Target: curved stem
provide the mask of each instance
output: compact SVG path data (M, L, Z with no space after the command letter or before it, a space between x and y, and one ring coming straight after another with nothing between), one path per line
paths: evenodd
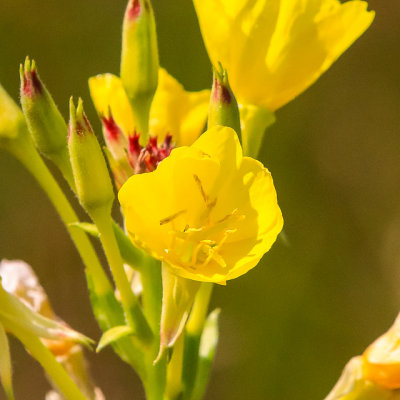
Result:
M114 294L114 290L101 265L97 255L90 241L84 232L83 232L71 225L79 222L78 217L54 178L51 174L46 165L28 138L22 138L11 143L6 149L17 158L27 169L34 177L45 192L60 216L68 231L81 257L86 268L86 276L90 294L93 311L101 329L104 331L123 323L123 317L121 308ZM144 375L144 368L142 356L130 338L125 338L118 341L114 347L116 351L124 361L130 364L139 374L142 378Z
M11 149L12 154L25 166L34 177L45 192L56 209L67 229L86 267L96 282L96 289L101 293L105 293L111 289L111 285L103 270L98 258L86 234L70 225L79 221L79 219L62 191L38 153L30 141L25 140L17 142Z

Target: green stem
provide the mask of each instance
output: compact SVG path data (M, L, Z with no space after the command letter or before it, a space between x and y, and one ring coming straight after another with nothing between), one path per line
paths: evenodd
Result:
M182 380L185 393L183 398L190 399L195 384L198 367L199 357L199 352L201 337L206 319L213 288L213 284L209 283L203 282L200 287L199 291L197 292L193 307L185 330L184 354L183 359Z
M48 348L43 344L39 338L27 332L24 332L20 329L16 329L16 335L18 338L30 353L41 365L57 387L65 397L68 400L87 400L81 392L61 364L59 364L54 356Z
M27 169L34 177L45 192L60 216L68 231L86 267L86 276L91 296L91 301L94 313L101 329L105 331L114 326L123 324L123 315L119 313L120 305L115 297L113 288L102 267L90 241L87 237L85 233L71 226L80 221L67 199L30 140L22 137L20 140L13 141L7 148ZM140 376L143 376L144 370L143 361L139 352L130 338L126 338L118 341L115 345L115 349L122 359L136 369Z
M128 324L134 329L136 336L145 341L152 339L152 332L143 313L138 300L134 294L124 269L122 260L117 242L114 234L111 216L107 207L103 207L95 210L90 210L90 215L93 221L96 225L100 234L100 239L111 270L116 286L120 293L122 304Z
M24 140L17 143L10 149L14 155L29 171L34 177L50 199L56 209L67 229L88 271L92 277L96 282L96 287L97 291L103 294L111 290L111 286L103 270L96 254L86 234L70 226L74 223L79 222L78 218L59 186L49 171L47 167L30 141Z

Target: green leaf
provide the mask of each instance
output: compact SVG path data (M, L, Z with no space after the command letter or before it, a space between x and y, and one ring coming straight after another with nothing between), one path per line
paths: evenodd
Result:
M77 222L69 224L69 226L78 228L82 230L92 236L95 237L99 238L100 235L98 230L95 224L91 223L81 222Z
M118 245L121 255L125 263L126 263L135 269L139 271L142 264L143 255L142 251L135 247L130 240L123 230L118 224L114 222L113 225L113 229ZM78 228L82 230L90 235L94 237L99 238L100 236L99 232L95 224L83 222L71 223L70 226Z
M134 334L134 330L131 327L123 325L124 326L117 326L110 329L103 334L100 340L96 350L97 354L99 352L109 345L120 339L124 337L129 336Z

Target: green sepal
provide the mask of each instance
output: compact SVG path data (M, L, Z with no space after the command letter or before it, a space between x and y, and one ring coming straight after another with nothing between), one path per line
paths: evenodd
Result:
M163 263L162 268L162 283L163 291L160 336L160 348L158 356L154 362L156 363L167 354L168 349L172 348L184 329L188 317L196 294L200 286L200 282L183 278L174 274L167 264Z

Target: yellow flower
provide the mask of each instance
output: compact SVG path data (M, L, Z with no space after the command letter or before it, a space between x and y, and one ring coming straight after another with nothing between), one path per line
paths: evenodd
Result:
M238 277L257 265L262 256L269 250L282 228L283 221L271 175L260 162L242 155L242 151L236 134L232 129L224 127L214 127L207 131L191 147L181 147L172 151L171 155L161 162L154 172L133 176L124 184L119 193L119 198L125 218L127 230L133 242L149 252L156 258L167 263L175 274L192 280L214 282L223 284L228 280Z
M343 4L335 0L194 0L195 5L206 47L213 64L220 62L228 70L231 86L239 103L256 105L274 111L290 101L310 86L370 25L375 13L367 11L367 2L355 0Z
M363 372L365 378L383 387L390 389L400 389L400 315L399 315L391 328L368 347L363 356Z
M163 141L168 133L173 136L173 140L176 145L189 145L193 143L203 130L207 117L210 94L209 89L198 92L186 92L182 85L164 70L160 67L159 74L159 84L150 111L150 135L157 138L159 143ZM117 124L127 136L134 135L134 120L130 104L120 79L116 76L109 73L90 78L89 85L92 98L99 115L108 116L110 111Z

